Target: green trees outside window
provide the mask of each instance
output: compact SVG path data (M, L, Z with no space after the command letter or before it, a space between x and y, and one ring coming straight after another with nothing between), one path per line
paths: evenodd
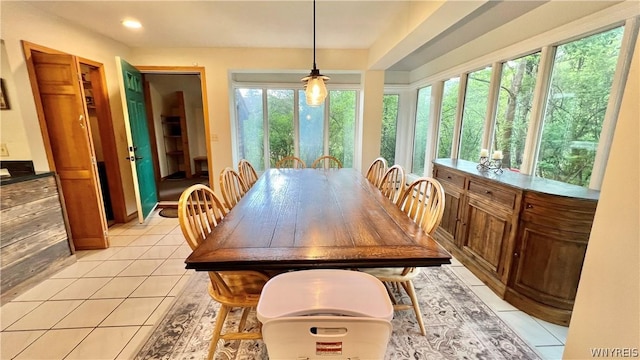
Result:
M425 155L427 142L429 121L431 96L431 86L418 89L417 107L414 133L412 167L411 172L421 176L424 174L425 160Z
M577 40L557 47L553 68L536 168L536 176L588 187L598 145L617 61L620 50L623 28L619 27L614 29Z
M533 170L534 175L580 186L589 186L621 46L624 27L614 29L555 46L551 70L540 68L541 51L503 62L501 66L500 84L496 84L497 98L495 119L486 119L488 100L491 87L491 67L469 73L464 96L460 134L455 133L460 77L454 77L444 81L437 134L428 134L432 86L418 89L411 166L413 174L424 175L425 155L428 139L437 139L436 158L451 158L452 144L459 141L458 158L477 161L483 139L490 141L492 150L501 150L504 156L503 166L516 170L521 169L525 157L535 162L527 171ZM345 167L353 166L358 99L357 90L331 90L324 107L308 108L296 89L250 89L235 89L237 142L239 157L248 159L260 171L286 155L298 155L308 162L323 154L329 154L341 160ZM381 134L381 153L391 164L396 161L397 124L399 113L399 94L386 94L383 98L383 108ZM494 121L493 139L487 139L484 130L487 121ZM550 75L549 88L536 88L537 82ZM545 100L543 105L533 103L535 90ZM543 119L531 119L531 113L542 114ZM535 133L528 134L529 128L535 128ZM531 148L524 148L528 138ZM540 139L530 138L537 133Z
M453 138L454 134L453 134L456 116L456 111L458 99L459 77L456 77L445 81L441 109L441 115L439 127L438 143L437 158L450 158L451 154Z
M465 160L474 161L478 160L482 142L484 126L487 113L487 108L491 76L491 66L468 74L464 103L462 119L462 132L460 144L459 158Z
M269 151L269 155L270 167L274 167L276 162L284 157L294 155L294 128L293 119L294 105L293 101L294 97L293 90L267 90L267 104ZM261 137L259 141L264 141Z
M298 98L299 118L298 124L299 134L299 156L307 165L311 165L315 159L323 155L324 143L324 106L308 106L306 102L304 91L299 90Z
M532 102L540 57L539 52L509 61L503 63L499 92L493 143L492 149L503 151L503 159L502 163L505 168L520 169L530 120Z
M257 171L264 170L264 143L263 139L264 133L264 127L262 99L262 89L236 89L235 94L236 118L239 157L249 160Z
M388 164L395 164L396 136L398 112L399 96L398 94L385 94L383 97L383 108L381 134L381 145L380 156L386 159Z
M237 88L235 92L238 151L239 157L249 160L257 170L265 170L265 157L270 167L274 167L276 162L286 156L295 155L300 157L309 165L318 157L326 153L340 159L344 167L353 167L357 99L357 90L331 90L324 106L310 107L306 105L304 94L301 90L285 89L271 89ZM329 134L325 133L325 128L329 128ZM264 154L267 143L268 153ZM299 119L294 119L296 112ZM266 115L264 110L266 99ZM330 111L327 117L325 111Z
M335 90L329 92L329 155L333 156L340 160L344 167L353 167L353 161L355 146L355 130L356 108L356 91L350 90Z

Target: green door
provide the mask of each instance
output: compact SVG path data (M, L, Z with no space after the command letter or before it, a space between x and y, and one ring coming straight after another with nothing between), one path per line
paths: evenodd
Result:
M117 62L120 68L122 76L121 89L123 95L124 115L128 120L127 133L129 145L129 157L132 167L139 221L142 223L158 203L151 149L145 107L142 78L141 73L133 66L118 57Z

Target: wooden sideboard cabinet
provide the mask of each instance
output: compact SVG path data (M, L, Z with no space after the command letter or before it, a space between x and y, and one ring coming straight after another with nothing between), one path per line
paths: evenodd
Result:
M445 211L441 225L433 236L449 251L497 294L518 308L536 317L558 324L565 325L569 323L599 193L593 190L505 170L503 174L477 171L475 163L463 160L437 159L434 163L433 175L443 185L445 192Z

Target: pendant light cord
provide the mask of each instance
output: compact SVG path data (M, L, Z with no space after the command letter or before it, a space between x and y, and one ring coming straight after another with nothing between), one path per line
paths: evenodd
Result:
M316 0L313 0L313 68L315 71L316 67Z

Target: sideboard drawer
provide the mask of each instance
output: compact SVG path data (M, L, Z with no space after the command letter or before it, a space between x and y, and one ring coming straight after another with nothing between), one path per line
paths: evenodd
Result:
M506 207L510 209L514 209L516 204L517 195L516 191L510 188L494 186L485 182L478 181L472 178L469 182L469 186L468 190L470 195L475 195L486 200Z
M522 220L533 223L550 226L555 228L573 232L590 233L591 227L595 213L597 201L592 201L579 199L555 197L532 192L526 192L523 201L523 209L521 215Z
M441 182L445 182L460 188L464 188L465 176L457 172L449 171L440 167L434 167L434 176L437 180Z

